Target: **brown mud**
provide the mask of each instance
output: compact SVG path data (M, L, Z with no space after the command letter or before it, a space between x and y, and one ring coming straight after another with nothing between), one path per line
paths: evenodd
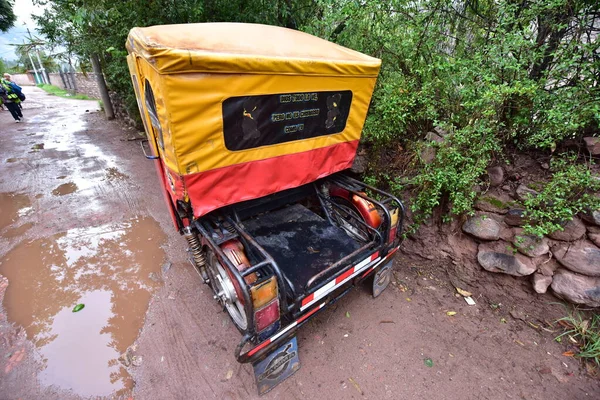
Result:
M52 195L57 196L62 196L73 193L78 189L77 185L74 183L70 182L68 183L62 184L54 189L53 191L52 189Z
M1 230L10 225L18 219L19 215L27 212L30 208L31 203L27 195L15 193L0 193L0 230Z
M0 159L16 161L1 163L0 187L3 224L0 230L0 340L0 399L34 399L130 398L139 399L258 399L251 366L236 363L233 353L241 337L187 261L184 239L174 230L161 196L153 166L141 154L138 143L121 140L136 133L87 110L97 109L95 102L58 99L35 88L26 88L25 124L11 124L10 114L0 112ZM562 312L552 295L533 297L529 283L436 259L424 261L401 254L395 260L395 282L376 300L365 287L357 289L302 327L298 334L301 370L261 399L600 399L600 385L583 368L579 360L562 355L569 347L553 340L560 332L550 325ZM64 196L53 196L58 176L78 186L76 191ZM469 307L453 288L458 284L471 291L477 304ZM29 154L28 133L36 133L45 147ZM419 245L424 251L436 245L425 236ZM79 302L85 306L79 313L71 311Z

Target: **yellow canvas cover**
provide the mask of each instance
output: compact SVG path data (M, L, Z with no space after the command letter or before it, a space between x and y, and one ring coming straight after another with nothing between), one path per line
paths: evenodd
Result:
M380 65L380 60L295 30L265 25L233 23L207 23L203 24L170 25L131 29L127 43L128 59L143 116L155 150L167 168L166 172L174 199L191 199L195 215L199 216L222 206L263 196L281 190L301 185L351 166L359 140Z

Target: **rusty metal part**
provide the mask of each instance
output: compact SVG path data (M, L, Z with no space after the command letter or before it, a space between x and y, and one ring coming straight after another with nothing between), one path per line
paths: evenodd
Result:
M210 280L206 271L206 259L201 244L197 235L189 225L183 229L183 234L188 242L189 246L189 250L191 257L191 261L193 265L205 283L208 284Z

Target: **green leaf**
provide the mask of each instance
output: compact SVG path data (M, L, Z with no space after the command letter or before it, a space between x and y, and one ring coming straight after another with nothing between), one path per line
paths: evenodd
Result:
M347 318L350 318L350 313L347 311L345 315L346 315Z
M85 306L84 304L80 303L81 304L77 304L73 309L72 312L78 312L82 310Z
M428 367L433 367L434 363L432 359L431 358L428 358L424 359L424 364Z

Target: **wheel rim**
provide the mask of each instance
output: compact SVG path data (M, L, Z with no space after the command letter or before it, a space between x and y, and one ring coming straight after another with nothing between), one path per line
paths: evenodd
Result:
M234 285L225 269L212 253L209 260L214 272L214 290L218 300L226 309L233 321L240 329L245 330L247 329L247 321L245 309L238 296Z

